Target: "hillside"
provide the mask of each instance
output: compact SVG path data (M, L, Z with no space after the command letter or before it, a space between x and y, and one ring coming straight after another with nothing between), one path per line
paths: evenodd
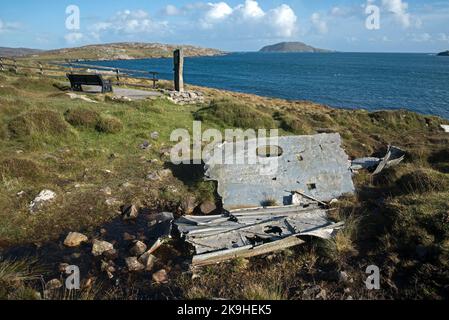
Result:
M449 135L441 129L440 124L449 125L448 120L401 110L370 112L363 110L333 109L310 102L276 99L187 85L187 89L201 91L207 99L198 105L180 106L163 97L138 101L116 101L104 94L86 94L90 99L74 99L68 95L65 76L48 78L4 72L0 74L0 206L0 299L67 299L67 291L58 285L63 264L78 265L83 268L82 289L71 294L70 299L225 299L443 299L448 297L449 269ZM166 241L154 254L156 261L150 270L131 273L125 265L134 238L150 244L147 213L174 212L178 217L205 203L218 202L215 183L203 180L202 167L185 165L175 166L170 163L171 135L176 128L191 128L194 120L202 120L202 129L257 128L280 128L280 135L305 135L326 132L340 132L344 148L351 158L384 154L388 144L402 147L407 153L405 161L374 176L362 170L354 176L358 194L342 198L332 205L331 219L345 222L345 228L330 240L316 239L300 246L259 257L240 259L194 271L186 271L186 258L192 254L176 237ZM382 272L381 290L368 291L364 284L366 266L376 264ZM83 232L90 241L75 248L63 246L67 232ZM115 252L104 253L105 260L92 255L93 244L100 240L114 242ZM54 191L55 198L36 211L30 211L31 203L42 190ZM130 204L142 209L137 221L123 221L120 212ZM163 270L169 282L156 284L154 275ZM161 81L160 86L172 90L172 83ZM139 84L151 84L149 80L138 79Z
M325 49L321 49L313 47L301 42L282 42L276 44L263 47L260 51L261 52L309 52L313 53L322 52L333 52Z
M225 54L225 52L216 49L204 48L187 45L174 45L154 43L111 43L113 44L90 45L81 47L52 50L39 53L31 58L42 60L63 60L67 59L74 60L125 60L149 58L172 57L173 51L181 47L183 48L186 56L212 56Z
M35 54L43 52L42 51L42 50L23 48L14 48L4 47L0 47L0 56L7 57L18 57L22 56Z

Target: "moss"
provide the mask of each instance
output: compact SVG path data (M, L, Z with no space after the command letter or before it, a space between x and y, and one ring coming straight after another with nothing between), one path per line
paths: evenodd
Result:
M60 135L67 134L70 132L68 124L58 112L46 109L41 109L39 110L34 110L28 111L16 117L10 121L8 127L13 136L13 137L20 138L30 136L37 133L41 133L53 135Z
M110 116L101 116L99 120L96 125L97 132L98 131L104 133L112 133L110 134L118 133L123 130L123 124L120 120L120 119Z
M68 110L65 114L66 121L72 125L77 127L94 128L96 127L100 119L100 115L97 111L85 108L77 108Z
M198 120L218 123L224 127L232 127L246 129L266 129L275 128L276 124L270 115L263 112L251 105L246 105L230 99L222 99L220 100L213 100L207 108L202 109L195 113L195 118Z

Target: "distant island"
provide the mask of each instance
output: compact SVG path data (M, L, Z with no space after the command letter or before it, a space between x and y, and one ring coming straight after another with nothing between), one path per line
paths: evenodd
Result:
M449 50L443 52L441 52L436 55L438 56L449 56Z
M172 57L174 49L183 48L185 56L191 57L200 56L213 56L226 54L226 52L220 50L187 45L177 45L154 43L122 42L124 43L117 43L90 45L79 47L43 51L30 49L18 49L4 48L3 52L10 52L9 56L25 56L32 59L47 60L113 60L126 60L150 58L163 58Z
M321 49L313 47L301 42L282 42L276 44L263 47L260 51L261 52L293 52L316 53L323 53L332 52L334 51L323 49Z

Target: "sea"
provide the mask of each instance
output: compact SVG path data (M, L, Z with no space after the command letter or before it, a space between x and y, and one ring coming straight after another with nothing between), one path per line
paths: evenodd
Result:
M337 108L377 110L388 109L406 109L420 113L440 116L449 119L449 57L441 57L434 54L380 53L268 53L247 52L243 53L233 53L222 56L185 58L184 81L190 84L265 96L296 100L307 100ZM169 80L173 78L173 60L168 58L85 62L88 64L145 71L159 71L159 78Z

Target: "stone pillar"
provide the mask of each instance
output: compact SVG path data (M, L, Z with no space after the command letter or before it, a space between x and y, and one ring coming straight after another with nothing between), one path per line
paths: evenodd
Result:
M184 90L183 71L184 59L183 50L179 49L174 51L174 80L175 90L179 92L183 92Z

